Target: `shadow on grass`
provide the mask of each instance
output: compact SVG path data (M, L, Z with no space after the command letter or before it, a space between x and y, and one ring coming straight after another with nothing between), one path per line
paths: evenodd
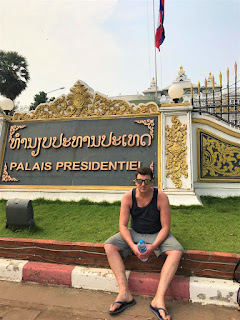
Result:
M96 205L109 207L110 206L119 206L121 205L121 201L108 202L108 201L97 202L91 201L87 199L82 199L78 201L70 201L66 202L69 204L86 205ZM40 198L33 200L33 203L37 205L41 205L52 204L56 205L57 204L61 205L65 203L64 201L58 200L47 200L43 198Z
M45 228L42 228L37 225L31 226L32 227L24 226L18 226L14 225L16 226L10 226L3 228L6 230L12 231L14 233L20 233L29 234L29 235L41 233L44 229Z

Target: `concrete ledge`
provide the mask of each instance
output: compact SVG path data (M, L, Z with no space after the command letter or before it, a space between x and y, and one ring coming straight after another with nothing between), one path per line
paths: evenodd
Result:
M77 288L106 291L113 292L118 292L118 288L117 283L115 277L113 273L110 269L96 268L92 268L82 267L76 266L78 267L75 267L72 273L72 287ZM130 272L128 270L126 273L128 280Z
M209 304L229 306L237 306L237 291L239 287L239 284L234 282L230 280L214 279L210 278L190 277L190 296L192 302L198 302L204 304Z
M3 280L19 282L23 281L22 280L23 270L24 266L28 263L28 261L20 260L14 260L4 259L0 259L0 279Z
M128 283L130 289L133 294L154 296L158 287L159 280L160 274L158 273L147 273L131 272ZM168 289L165 297L177 300L184 300L189 301L190 299L189 282L189 278L182 276L175 276Z
M170 204L173 205L177 206L184 205L188 206L191 205L202 205L202 203L200 197L196 195L193 191L183 190L180 191L180 190L177 191L173 189L167 189L163 190L167 195L169 199Z
M70 265L63 265L48 263L21 261L23 260L12 260L0 259L0 280L15 281L28 281L46 285L63 285L75 288L80 288L94 290L114 292L118 292L117 284L114 275L110 269L81 267ZM230 280L226 280L198 277L193 277L175 276L167 292L167 298L178 300L183 300L207 304L222 305L230 307L237 307L236 296L239 285ZM148 295L153 296L157 289L159 278L159 273L145 273L129 271L126 272L130 290L133 294L140 295Z
M71 278L72 271L74 268L74 266L66 265L62 265L46 263L33 262L29 262L24 266L23 271L22 280L25 281L35 282L46 285L62 285L71 286L72 283Z

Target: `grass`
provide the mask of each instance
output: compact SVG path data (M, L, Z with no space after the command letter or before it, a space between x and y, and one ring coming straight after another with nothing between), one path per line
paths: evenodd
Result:
M118 231L118 220L119 216L120 202L116 202L111 204L107 202L96 203L86 200L82 200L78 202L72 202L50 201L39 199L33 201L34 217L36 226L30 230L21 227L14 230L5 228L6 220L5 210L6 208L6 200L0 200L0 237L32 238L72 241L96 242L103 242L110 236ZM240 253L240 197L225 198L225 199L210 197L202 197L203 206L187 206L171 207L172 219L172 225L171 230L175 237L181 242L185 249L229 252L236 253Z

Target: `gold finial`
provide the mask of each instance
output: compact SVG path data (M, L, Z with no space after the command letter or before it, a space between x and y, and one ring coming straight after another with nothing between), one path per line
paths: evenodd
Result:
M207 93L207 81L205 77L205 87Z
M214 90L214 74L212 77L212 90Z
M237 65L236 61L234 65L235 73L235 78L237 78Z
M180 72L185 73L185 71L184 71L182 66L181 64L180 69L178 73L182 73Z
M156 81L155 80L154 76L152 79L152 82Z
M222 87L222 76L221 71L219 75L220 83L220 87Z
M209 76L210 78L212 76L210 71Z
M198 80L198 94L200 98L200 82Z
M193 86L192 82L190 87L191 91L191 97L193 100Z
M229 68L227 68L227 82L229 85Z

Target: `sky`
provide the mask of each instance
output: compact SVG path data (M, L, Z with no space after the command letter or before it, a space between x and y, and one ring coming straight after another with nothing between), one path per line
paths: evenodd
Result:
M150 86L150 82L155 75L155 51L157 66L157 83L159 88L163 88L171 84L176 78L181 65L189 78L195 85L199 81L203 85L210 72L214 74L216 82L219 83L219 71L223 73L223 85L226 85L226 71L229 67L230 77L230 83L234 83L234 62L238 63L238 80L240 76L240 0L165 0L165 15L164 19L165 39L159 52L154 46L154 20L157 28L159 0L0 0L0 50L9 51L16 51L26 58L29 66L30 80L27 87L16 99L20 107L30 106L34 99L34 95L42 91L49 92L48 97L58 97L64 94L68 94L76 81L81 80L94 90L110 97L114 96L141 93ZM153 16L153 2L155 11ZM66 89L56 90L63 87Z

